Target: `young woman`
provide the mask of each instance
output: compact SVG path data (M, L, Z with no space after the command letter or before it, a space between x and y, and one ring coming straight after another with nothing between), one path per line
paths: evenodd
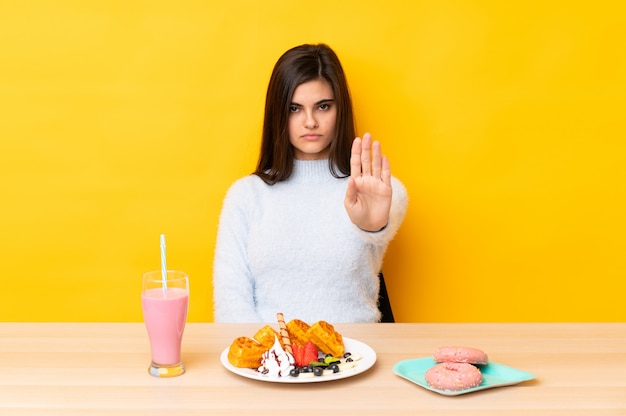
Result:
M312 323L321 320L332 322L379 322L379 276L385 251L405 216L407 205L406 188L391 175L389 161L381 155L381 145L368 134L356 139L351 99L343 69L335 53L325 44L299 46L286 51L276 63L267 90L261 152L255 172L235 182L227 192L221 212L214 261L214 317L216 322L274 322L277 312L283 312L287 319L297 318Z

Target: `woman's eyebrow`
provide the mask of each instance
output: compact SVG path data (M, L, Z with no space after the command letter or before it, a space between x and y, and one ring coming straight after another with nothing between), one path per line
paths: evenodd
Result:
M314 106L319 106L319 105L328 103L336 101L334 99L326 98L321 100L320 100L315 103L314 102ZM290 105L292 106L303 107L303 105L295 102L291 102Z

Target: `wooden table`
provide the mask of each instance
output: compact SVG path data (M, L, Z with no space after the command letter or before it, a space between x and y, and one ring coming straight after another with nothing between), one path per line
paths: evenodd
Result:
M277 384L243 378L228 371L220 364L219 355L236 336L252 336L260 325L188 324L184 335L183 357L188 373L171 379L158 379L148 375L149 346L144 326L140 323L0 323L0 415L221 415L334 415L339 414L380 415L410 414L431 415L626 415L626 323L558 324L348 324L335 326L344 336L365 342L377 352L377 362L370 370L354 377L334 381L308 384ZM429 356L437 346L457 344L475 346L488 352L491 360L535 374L537 378L516 385L491 389L458 396L445 396L434 393L395 375L392 371L393 365L401 360Z

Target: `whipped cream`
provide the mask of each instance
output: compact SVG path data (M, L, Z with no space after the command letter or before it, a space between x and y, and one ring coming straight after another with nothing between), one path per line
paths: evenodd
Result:
M257 371L265 375L276 377L288 376L291 369L295 368L295 360L293 356L282 348L276 336L273 347L262 355L261 365Z

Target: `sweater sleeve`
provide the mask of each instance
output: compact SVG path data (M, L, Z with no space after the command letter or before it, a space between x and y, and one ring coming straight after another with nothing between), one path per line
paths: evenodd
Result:
M214 256L213 275L213 288L214 322L261 322L255 308L254 289L254 280L248 267L246 239L249 227L249 207L246 201L251 201L250 194L246 190L246 181L240 180L233 184L226 194L221 211Z
M363 230L355 226L355 231L367 242L376 246L386 246L394 237L401 225L405 217L408 205L408 195L405 186L396 178L392 176L392 201L388 224L381 230L377 232L371 232Z

